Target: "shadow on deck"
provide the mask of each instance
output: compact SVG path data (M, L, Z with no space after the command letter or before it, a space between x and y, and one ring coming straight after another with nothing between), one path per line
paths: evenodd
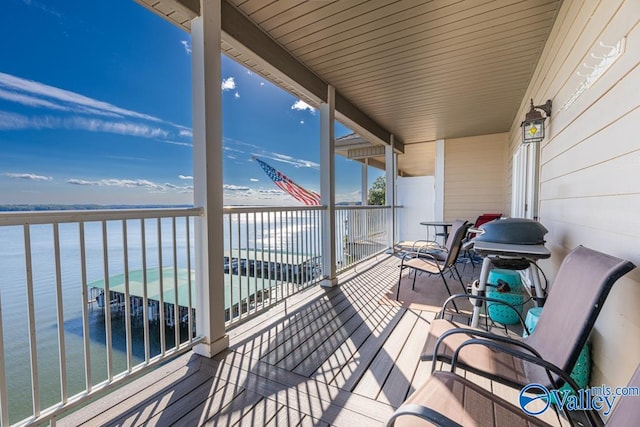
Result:
M381 300L398 283L398 258L382 255L377 259L340 275L340 286L331 289L315 288L306 291L256 318L229 330L230 348L210 360L190 352L58 421L58 425L239 425L264 426L327 425L346 426L383 424L411 392L429 376L431 363L418 361L434 311L381 304ZM435 289L446 297L441 279L437 277L418 276L417 286ZM465 283L480 272L468 265L462 270Z

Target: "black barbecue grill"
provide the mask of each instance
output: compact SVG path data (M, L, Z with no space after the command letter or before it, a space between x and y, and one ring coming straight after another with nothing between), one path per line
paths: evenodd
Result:
M490 269L493 267L514 270L530 270L526 273L530 278L530 284L537 306L543 306L545 299L545 289L541 284L537 269L534 265L537 260L549 258L551 253L544 246L544 237L548 230L541 224L534 220L519 218L511 218L492 221L481 225L478 230L471 230L478 233L476 237L469 242L473 245L475 252L484 257L479 280L477 286L472 286L472 294L479 295L485 295L486 285ZM477 328L481 304L481 299L475 299L471 325Z
M537 245L545 243L544 236L548 231L541 223L533 220L521 218L507 218L486 223L480 226L478 235L474 240L487 242L522 245Z

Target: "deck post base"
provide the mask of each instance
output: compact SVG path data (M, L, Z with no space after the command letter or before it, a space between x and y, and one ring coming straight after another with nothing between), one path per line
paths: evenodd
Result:
M338 279L336 278L323 278L319 285L325 288L330 288L338 285Z
M193 349L195 353L204 357L210 358L221 352L225 350L229 347L229 337L226 333L224 336L211 343L205 342L198 343Z

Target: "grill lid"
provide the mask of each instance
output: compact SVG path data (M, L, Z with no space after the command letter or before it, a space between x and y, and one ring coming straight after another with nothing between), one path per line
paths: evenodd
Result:
M532 245L545 244L544 235L549 231L540 223L533 220L521 218L508 218L492 221L484 224L479 227L480 233L474 240L488 242L509 244Z

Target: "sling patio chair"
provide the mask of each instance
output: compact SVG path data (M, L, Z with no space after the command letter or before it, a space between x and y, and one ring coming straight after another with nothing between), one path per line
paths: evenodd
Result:
M432 372L435 368L435 361L450 363L454 354L461 344L472 338L490 339L501 346L527 352L552 364L567 372L572 370L586 342L598 315L614 283L621 277L636 267L632 263L579 245L565 257L561 265L533 333L523 338L513 338L458 324L444 318L445 310L441 311L439 318L432 321L421 359L433 361ZM552 388L558 376L549 377L545 370L522 359L488 346L476 346L460 352L457 357L461 367L512 387L522 387L531 383L538 383ZM462 297L470 299L482 298L468 295L457 295L446 301Z
M431 377L411 395L394 413L387 423L387 427L420 426L429 426L433 425L450 427L469 426L485 427L490 426L500 427L505 426L551 426L540 418L528 414L518 405L493 394L486 389L452 372L439 371L433 373ZM640 397L631 395L615 397L618 401L604 422L594 410L573 411L565 411L569 423L583 426L585 422L593 427L625 427L637 424L640 419ZM638 367L627 385L627 390L640 387L640 365ZM573 380L558 368L536 358L536 362L564 377L568 383ZM548 409L549 402L547 398L546 403L547 407L537 408L535 413L542 413ZM574 390L577 391L577 385L573 384Z
M419 248L416 250L405 253L400 266L400 276L397 289L396 300L399 298L400 289L403 273L405 269L414 269L414 277L411 289L415 288L416 275L418 271L430 274L440 274L449 295L452 295L444 274L450 271L453 276L455 272L464 292L467 292L461 277L456 267L456 263L460 250L463 239L469 226L467 221L456 220L452 224L451 229L444 248L438 251L426 251Z

